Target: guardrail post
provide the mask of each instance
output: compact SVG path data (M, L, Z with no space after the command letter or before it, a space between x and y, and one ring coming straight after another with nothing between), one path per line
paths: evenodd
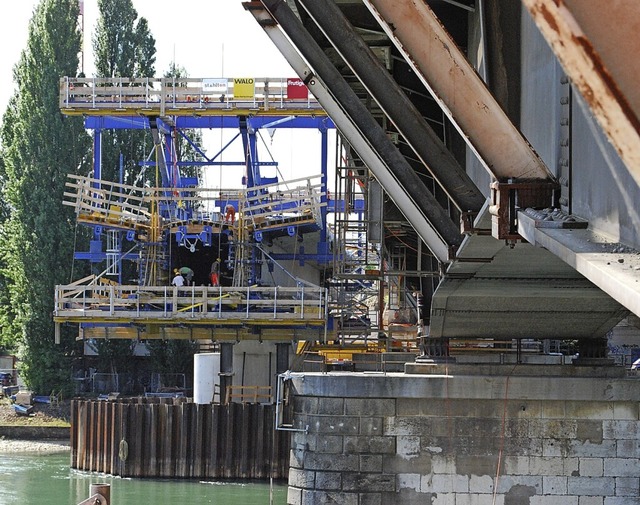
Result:
M273 316L275 320L277 317L277 300L278 286L275 286L274 289L274 299Z

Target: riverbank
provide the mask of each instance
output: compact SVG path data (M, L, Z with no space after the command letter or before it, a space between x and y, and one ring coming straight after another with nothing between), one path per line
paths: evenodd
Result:
M9 453L14 454L22 453L29 454L51 454L69 452L70 448L69 441L61 440L17 440L4 438L0 438L0 454L5 454Z
M1 399L0 404L0 454L14 453L48 454L66 452L70 450L69 402L60 402L54 405L50 404L35 404L33 414L29 416L24 416L16 414L11 403L8 399Z

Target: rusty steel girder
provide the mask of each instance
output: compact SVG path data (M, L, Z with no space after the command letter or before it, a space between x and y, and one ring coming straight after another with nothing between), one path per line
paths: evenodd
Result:
M505 181L509 179L528 180L553 180L553 175L520 132L513 124L430 8L424 0L362 0L378 21L385 32L461 134L470 148L489 172L498 180Z
M558 58L563 68L590 108L598 122L636 182L640 185L640 88L638 84L640 77L640 66L636 63L640 48L640 38L637 33L640 28L640 3L636 0L620 0L605 2L598 0L523 0L524 5L528 9L541 32Z

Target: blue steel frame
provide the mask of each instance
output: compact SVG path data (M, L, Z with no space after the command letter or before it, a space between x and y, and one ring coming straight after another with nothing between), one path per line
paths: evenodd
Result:
M317 116L206 116L202 117L186 116L176 116L174 125L169 125L160 118L152 119L159 133L165 137L164 143L166 166L161 175L162 186L171 191L186 187L194 182L181 176L179 167L190 165L226 165L246 167L246 188L277 182L277 177L271 178L263 177L259 167L277 165L277 162L260 162L258 154L257 131L262 128L317 129L321 132L320 156L321 160L321 182L324 188L322 199L320 235L316 253L306 253L301 246L299 254L291 255L302 263L306 261L315 261L319 263L327 263L333 260L327 236L327 213L330 209L327 201L328 131L336 127L330 118ZM118 116L87 116L84 123L85 128L94 131L94 151L93 162L95 179L102 179L101 161L102 129L151 129L151 122L148 117L138 116L122 117ZM184 129L203 129L236 129L240 132L214 156L209 159L185 133ZM176 159L174 138L178 133L207 161L199 162L183 162ZM90 252L76 252L74 258L97 262L105 261L106 256L99 243L103 226L94 225L94 237ZM245 159L237 162L221 162L215 160L239 137L241 137ZM120 251L119 262L134 256ZM281 254L275 259L288 259L289 254ZM155 166L155 162L143 162L139 166L151 165Z

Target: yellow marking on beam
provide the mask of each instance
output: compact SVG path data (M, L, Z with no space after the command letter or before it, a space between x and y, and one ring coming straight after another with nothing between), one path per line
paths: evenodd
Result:
M187 116L191 117L228 116L245 116L249 115L256 116L278 117L283 116L320 117L327 117L327 113L322 108L314 109L269 109L265 110L257 108L217 109L205 109L165 108L163 116ZM61 108L61 113L68 116L156 116L160 113L160 109L136 108L125 109L115 108Z

